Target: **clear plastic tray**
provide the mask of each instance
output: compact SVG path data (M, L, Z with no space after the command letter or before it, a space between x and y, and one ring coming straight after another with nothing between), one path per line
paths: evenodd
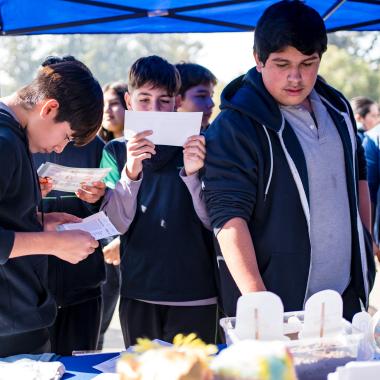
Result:
M298 339L297 326L288 323L289 317L296 316L302 323L304 312L289 312L284 314L284 332L291 340L284 342L293 356L296 369L299 380L326 380L328 373L334 372L336 368L356 359L358 354L359 345L364 335L343 318L342 320L342 332L339 336L307 339ZM222 318L219 322L225 333L227 346L240 340L236 335L234 329L235 327L236 317L230 318Z

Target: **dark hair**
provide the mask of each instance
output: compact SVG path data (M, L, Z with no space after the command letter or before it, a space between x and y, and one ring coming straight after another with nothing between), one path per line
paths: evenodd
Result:
M103 94L110 90L115 92L120 102L124 108L125 109L127 109L126 101L124 96L128 89L127 83L121 82L114 82L110 83L107 83L107 84L103 86ZM106 129L102 126L99 130L98 134L105 142L109 142L115 138L114 133Z
M89 69L81 62L77 60L72 56L58 57L50 56L44 61L39 69L35 78L30 84L24 87L17 92L18 99L25 108L31 108L39 102L46 99L54 99L58 101L59 105L58 111L54 121L58 122L68 122L73 132L75 144L79 146L84 145L91 141L95 136L101 124L103 115L103 96L101 88L98 82L93 76Z
M211 84L215 86L217 84L217 80L214 74L208 69L198 64L192 63L181 62L175 65L180 74L181 80L181 86L179 90L179 94L184 98L186 91L195 86L202 84L206 85Z
M371 106L376 103L375 101L369 98L361 96L357 97L354 97L351 101L351 105L355 114L359 114L360 116L364 118L370 111Z
M271 53L280 51L288 46L293 47L305 55L311 55L317 52L320 58L327 48L327 35L323 19L316 10L297 0L285 0L274 4L266 9L257 24L254 36L254 50L261 62L265 64L268 58Z
M175 66L159 56L154 55L151 56L140 58L133 63L129 72L128 81L128 91L130 92L143 86L146 84L151 84L153 88L162 87L160 88L165 88L170 96L176 96L181 85L181 81L179 73Z

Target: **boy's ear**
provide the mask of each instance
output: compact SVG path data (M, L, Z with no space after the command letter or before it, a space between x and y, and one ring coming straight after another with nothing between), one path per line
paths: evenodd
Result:
M125 92L124 97L125 103L126 101L127 110L132 110L131 101L131 95L127 92Z
M48 99L43 103L41 108L40 111L40 117L43 118L47 118L49 117L54 119L58 113L59 105L58 101L55 99Z
M255 52L253 53L256 64L257 71L260 72L261 72L261 71L264 66L264 65L260 60L257 53Z
M178 109L180 106L181 108L181 106L183 102L182 96L179 93L175 98L175 109Z

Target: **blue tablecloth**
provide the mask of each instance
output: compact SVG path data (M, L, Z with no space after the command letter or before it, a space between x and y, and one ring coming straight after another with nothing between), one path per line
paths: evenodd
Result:
M62 356L57 359L64 364L66 369L66 373L63 377L64 380L68 379L73 380L87 380L91 379L97 375L101 372L91 367L98 364L99 364L120 354L118 353L103 353L99 354L90 355L70 356ZM227 346L222 344L218 346L219 351L225 348Z
M66 369L66 373L63 377L64 380L68 379L73 380L87 380L91 379L97 375L101 372L91 367L118 355L120 353L103 353L101 354L88 355L72 356L64 356L57 359L64 364Z

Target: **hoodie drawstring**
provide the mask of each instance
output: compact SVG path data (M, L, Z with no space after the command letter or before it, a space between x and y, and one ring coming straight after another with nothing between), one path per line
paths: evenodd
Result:
M270 171L269 176L265 190L264 197L264 201L266 201L267 196L271 182L273 173L273 156L272 145L269 134L265 125L263 125L264 130L267 138L270 152Z

